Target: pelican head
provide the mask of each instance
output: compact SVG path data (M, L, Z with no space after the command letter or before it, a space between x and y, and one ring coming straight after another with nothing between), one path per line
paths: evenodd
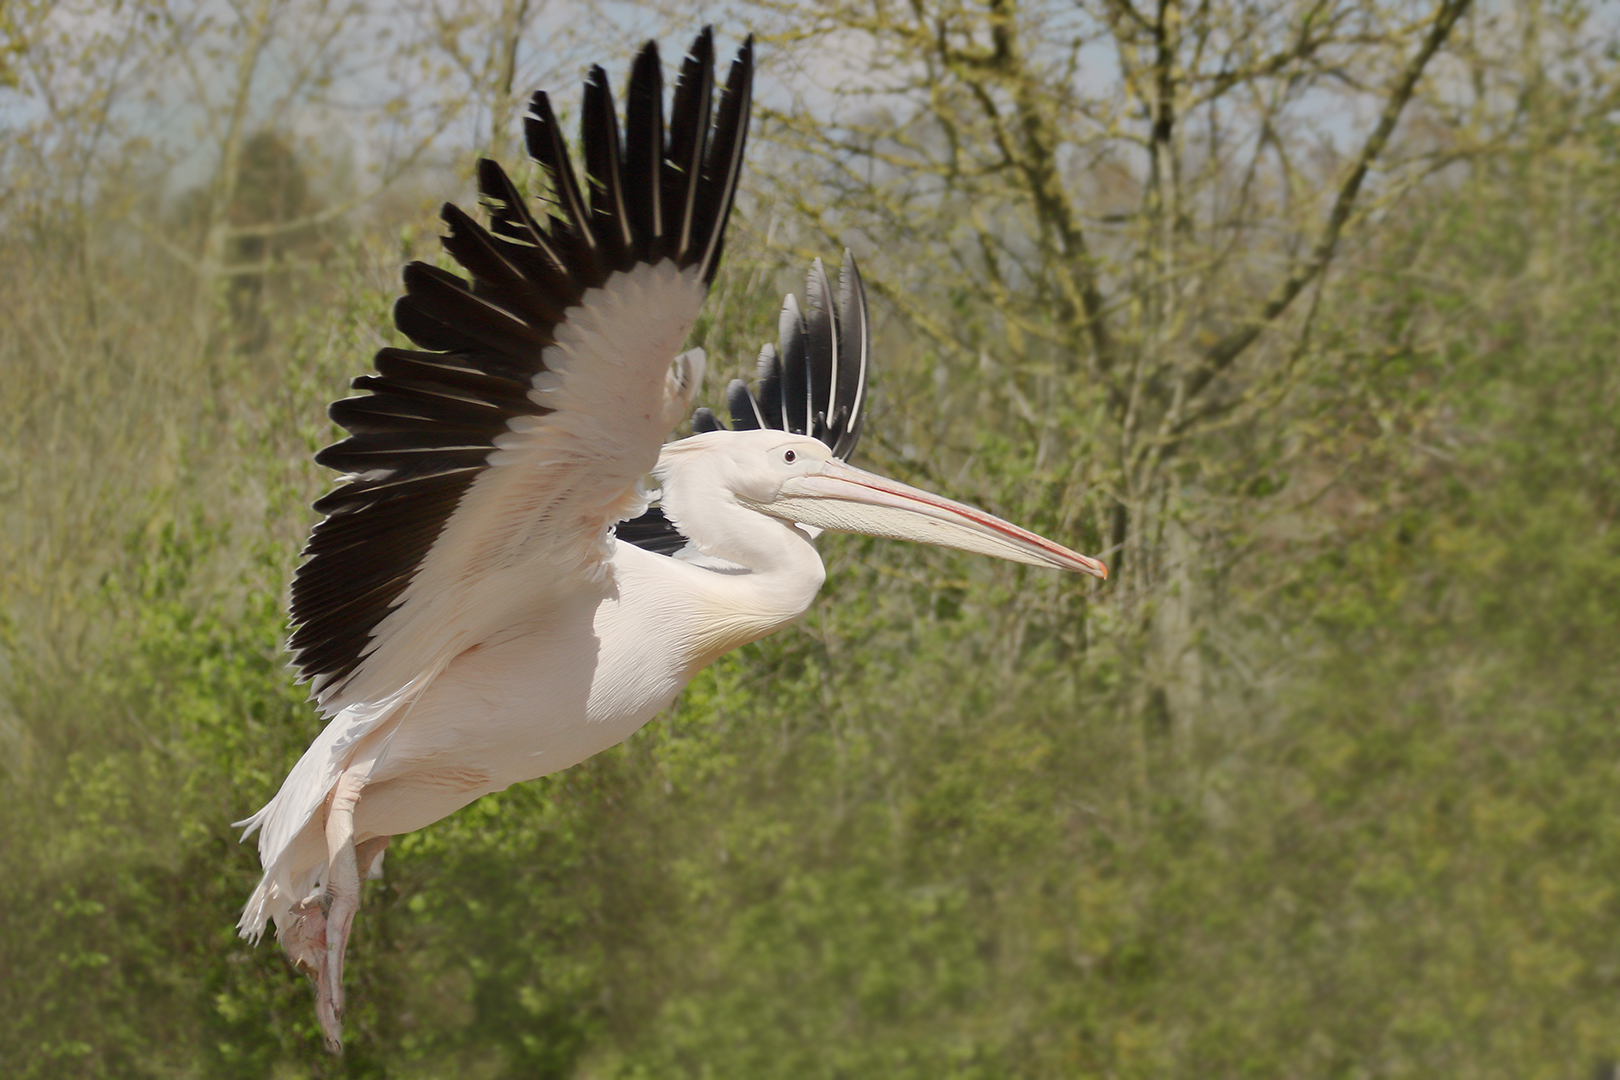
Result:
M738 511L761 515L789 525L932 544L1019 562L1107 578L1104 564L983 511L847 464L819 439L770 429L741 431L711 431L665 446L658 467L665 509L677 526L701 549L725 558L742 523Z

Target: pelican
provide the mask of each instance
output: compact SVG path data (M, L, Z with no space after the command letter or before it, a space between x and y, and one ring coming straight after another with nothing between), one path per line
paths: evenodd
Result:
M469 278L420 262L407 265L394 321L418 349L384 348L329 415L350 434L315 457L341 473L338 487L313 505L321 512L292 583L290 651L328 725L294 766L270 803L238 825L258 834L263 876L239 919L241 935L257 941L271 919L290 961L314 978L318 1019L329 1047L341 1050L343 960L364 877L376 873L390 837L425 827L486 794L566 768L623 741L668 706L696 672L726 652L791 624L809 608L825 577L813 540L824 529L941 545L1106 578L1103 564L978 510L850 466L863 425L870 344L867 302L856 265L846 253L836 296L819 260L811 267L804 306L786 298L776 347L762 350L756 390L737 380L728 388L729 427L701 408L686 439L663 441L687 413L705 370L702 350L681 351L717 269L746 145L753 65L751 37L717 84L712 30L704 28L683 60L665 120L661 65L654 42L641 49L630 72L622 136L604 69L590 69L582 98L583 179L576 174L546 93L536 93L525 121L527 147L545 175L551 207L543 224L499 165L484 159L477 172L488 228L447 203L443 246Z

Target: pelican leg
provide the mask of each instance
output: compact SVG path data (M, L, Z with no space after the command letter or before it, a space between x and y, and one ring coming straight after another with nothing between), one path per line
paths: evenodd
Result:
M354 843L354 809L367 778L368 769L350 769L342 774L334 787L327 813L325 828L328 850L328 874L324 892L317 903L324 916L324 954L311 972L316 984L316 1013L329 1049L340 1053L343 1004L342 972L347 943L360 900L360 855ZM375 840L365 842L367 870L388 840L384 837L381 845L374 846Z

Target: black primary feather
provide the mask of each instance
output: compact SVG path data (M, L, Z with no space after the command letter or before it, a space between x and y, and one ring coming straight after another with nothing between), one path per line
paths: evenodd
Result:
M727 395L728 410L733 418L733 422L737 430L759 429L768 426L753 396L749 391L745 382L735 378L728 386Z
M501 247L503 256L517 265L538 294L560 297L570 297L584 291L572 274L570 260L530 213L525 200L498 164L490 159L480 159L477 167L481 202L490 216L490 232L509 242ZM450 221L453 230L457 222Z
M536 215L499 164L479 161L478 188L490 222L487 228L447 204L444 247L468 278L419 262L407 267L394 321L417 349L384 348L376 355L376 373L354 380L360 395L333 403L329 413L349 436L319 453L318 462L346 473L338 487L314 505L326 517L314 527L292 586L290 649L300 673L320 696L347 680L365 659L377 624L392 610L512 420L548 414L531 391L559 325L589 289L602 286L613 272L668 258L712 282L745 146L752 75L752 38L739 50L715 110L712 30L704 28L683 63L666 130L658 50L648 42L632 66L621 133L604 71L593 67L585 86L580 122L585 174L577 177L547 94L537 93L525 123L527 142L554 199L553 212ZM668 525L628 528L655 550L679 550Z
M858 442L864 420L871 342L869 311L864 286L852 255L846 249L840 274L837 326L839 365L828 417L834 455L847 461Z
M668 153L662 175L663 204L671 222L672 251L684 254L692 249L699 184L702 174L713 94L712 40L701 35L683 64L675 91Z
M781 399L785 430L798 434L811 434L813 425L811 413L812 401L809 389L812 377L808 330L796 297L790 293L785 299L779 319L779 340L777 349L782 375Z
M633 265L635 244L626 199L626 187L621 156L620 135L606 72L598 65L592 67L586 83L582 108L582 137L589 189L593 234L601 241L605 265L618 271Z
M544 170L559 214L551 216L548 221L551 242L559 248L562 259L590 278L605 278L607 270L601 249L590 221L590 214L580 189L560 126L554 116L547 92L539 91L533 95L525 125L526 144L531 156ZM582 122L582 134L588 127Z
M807 311L802 311L791 294L784 300L777 345L765 344L760 353L754 390L738 379L728 385L727 402L734 430L769 428L812 435L832 448L835 456L847 461L858 443L864 411L870 356L870 318L864 286L852 255L845 251L836 300L820 260L814 261L806 284ZM720 425L706 409L705 424Z
M666 256L667 241L654 247L654 242L665 235L663 200L664 141L662 71L656 46L651 43L636 56L626 94L626 125L625 168L634 176L658 176L654 183L633 186L625 193L634 234L649 245L635 254L637 258L652 261ZM678 155L680 144L677 131L672 128L669 139L669 155ZM706 29L694 44L693 53L712 38ZM683 118L678 91L674 118Z
M716 121L703 155L700 175L693 183L691 229L681 235L688 236L690 245L681 247L680 259L700 253L704 281L711 284L722 254L725 228L733 203L745 145L751 104L752 80L752 40L750 36L732 64L722 94Z
M807 433L830 445L828 419L834 386L837 380L839 336L833 322L833 295L821 261L817 259L813 264L806 284L806 309L803 314L805 349L805 368L808 374Z
M786 420L784 378L781 361L775 345L767 342L761 348L756 367L758 398L765 420L764 427L787 431Z

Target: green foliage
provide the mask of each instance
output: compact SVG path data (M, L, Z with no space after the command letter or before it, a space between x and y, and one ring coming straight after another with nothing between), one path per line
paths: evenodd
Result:
M1130 583L1146 613L1110 590L985 560L853 537L823 538L829 584L803 624L720 660L641 735L575 769L489 797L391 847L350 946L348 1051L338 1060L321 1050L308 986L273 945L236 939L234 918L257 876L255 852L227 825L263 804L320 725L284 666L283 587L321 482L307 455L331 436L319 410L379 343L398 255L429 257L432 228L349 236L299 311L265 292L253 335L220 334L211 349L167 350L180 319L154 301L115 310L115 330L75 322L85 297L67 288L0 308L20 332L0 335L0 368L28 393L0 490L0 1072L9 1077L921 1077L1582 1076L1620 1060L1620 529L1620 199L1613 127L1595 119L1550 150L1497 156L1410 195L1329 272L1299 380L1245 422L1188 437L1167 516L1193 568L1179 579ZM959 420L1002 381L994 367L952 367L887 324L868 465L979 501L1088 550L1109 533L1070 500L1096 438L1092 396L1063 383L1049 397L1064 437L1046 459L1017 425ZM744 213L699 341L720 383L770 330L777 290L800 271L769 243ZM1166 671L1145 630L1182 588L1197 592L1202 616L1186 633L1201 676ZM40 273L0 283L4 298L61 273L60 234L5 242ZM917 288L913 305L979 317L982 299ZM70 336L82 368L58 365L42 326ZM109 417L69 440L51 415Z

